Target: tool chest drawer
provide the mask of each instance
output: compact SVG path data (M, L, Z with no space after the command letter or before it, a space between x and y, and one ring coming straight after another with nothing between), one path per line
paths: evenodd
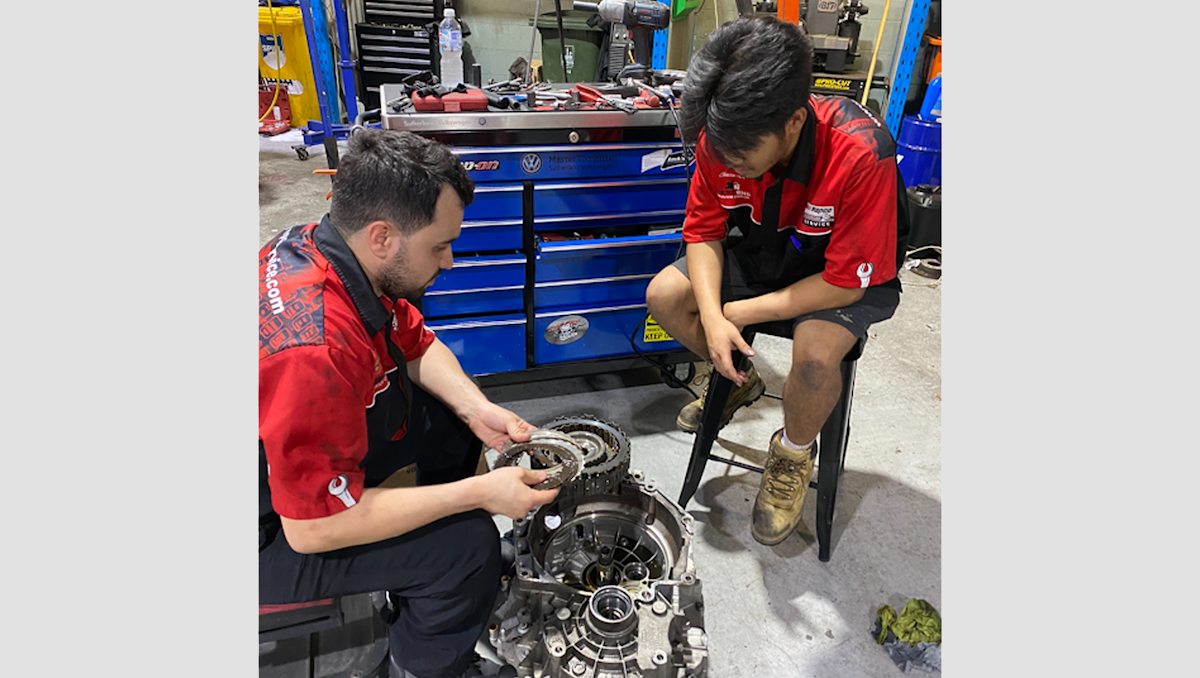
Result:
M573 280L584 280L643 274L655 274L675 260L682 240L682 233L675 232L662 234L539 243L535 264L535 283Z
M592 307L551 309L540 310L535 314L534 341L534 360L536 364L543 364L633 354L629 338L636 328L635 344L640 352L651 352L683 348L673 340L646 342L643 322L647 313L646 303Z
M522 310L524 302L525 271L526 263L525 256L480 256L455 258L453 268L440 274L435 282L426 292L422 300L422 313L428 318Z
M374 20L368 13L368 23L355 23L357 48L356 68L364 93L364 104L368 110L381 107L381 89L384 84L396 83L404 78L427 70L437 73L439 64L435 62L436 36L418 25L379 25L384 24L425 24L435 20L381 15Z
M683 223L688 186L686 178L632 179L605 181L539 183L534 186L533 209L535 230L540 231L566 228Z
M534 303L535 308L559 306L601 304L636 303L644 302L647 286L656 273L641 274L579 280L541 282L535 284Z
M457 256L457 252L473 252L503 250L520 250L522 245L523 222L519 219L514 220L465 222L462 225L459 238L454 242L452 247Z
M464 211L463 222L506 220L515 219L520 221L523 217L523 186L519 184L484 184L476 183L473 201ZM464 161L472 180L479 181L478 175L487 172L471 170L474 161Z
M442 19L442 0L364 0L362 7L364 16L367 22L374 24L425 24Z
M455 355L466 372L475 376L526 369L526 346L525 342L526 322L524 314L509 314L483 319L430 321L425 324Z

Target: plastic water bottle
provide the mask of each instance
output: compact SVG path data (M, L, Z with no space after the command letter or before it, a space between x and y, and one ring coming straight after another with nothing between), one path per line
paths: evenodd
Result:
M441 58L441 82L448 88L453 89L463 82L462 39L461 27L456 19L455 10L447 7L444 11L444 18L439 26L439 39Z

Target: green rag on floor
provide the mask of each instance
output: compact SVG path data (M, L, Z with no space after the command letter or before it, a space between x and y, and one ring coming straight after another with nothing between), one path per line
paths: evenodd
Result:
M877 611L881 628L876 642L881 645L887 640L889 628L900 641L914 645L920 642L941 643L941 618L936 609L925 600L917 599L910 599L898 617L895 612L889 605L885 605Z

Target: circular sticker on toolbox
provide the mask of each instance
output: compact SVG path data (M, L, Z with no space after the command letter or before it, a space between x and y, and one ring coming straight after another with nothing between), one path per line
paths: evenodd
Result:
M546 340L553 345L562 345L571 343L583 337L589 327L589 323L586 318L576 315L569 315L554 320L547 328L544 334Z

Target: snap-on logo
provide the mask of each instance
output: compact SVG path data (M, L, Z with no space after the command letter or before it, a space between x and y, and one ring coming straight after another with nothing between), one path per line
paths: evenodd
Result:
M468 171L491 171L498 170L501 162L494 160L481 160L479 161L462 161L464 168Z
M819 206L808 203L804 212L803 225L814 228L831 228L834 224L834 214L835 210L834 206Z
M529 153L522 157L521 164L522 170L528 174L535 174L539 172L542 167L542 161L539 154L534 153Z
M858 277L860 278L860 288L867 288L874 270L873 263L865 262L859 265L856 272Z

